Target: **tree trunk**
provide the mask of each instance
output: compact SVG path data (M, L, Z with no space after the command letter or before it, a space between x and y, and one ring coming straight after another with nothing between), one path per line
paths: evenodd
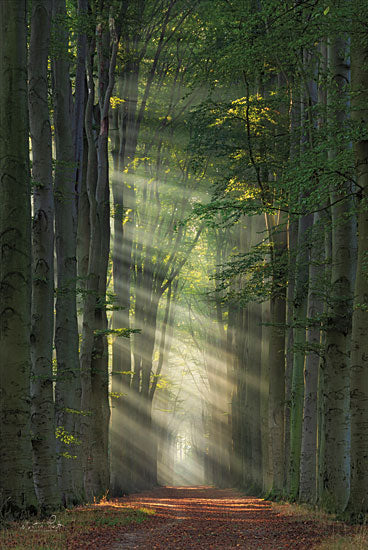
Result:
M289 495L292 500L297 499L299 488L299 473L302 429L303 404L304 394L304 381L303 377L305 353L305 342L306 334L305 321L307 310L308 284L309 280L308 263L309 259L308 242L310 238L309 232L312 220L311 215L303 216L299 219L297 261L295 291L294 302L294 321L296 325L294 329L294 344L295 348L293 356L293 369L291 399L290 447L290 454Z
M109 108L114 82L114 75L118 45L118 37L113 31L112 35L102 24L97 26L97 44L99 75L99 117L99 131L96 149L93 128L94 85L93 74L93 63L95 40L91 40L88 58L88 84L89 92L86 113L86 128L89 156L87 179L87 187L90 209L90 245L87 284L87 291L84 303L81 354L82 408L91 412L83 420L84 467L85 489L88 497L101 496L107 492L109 487L108 441L108 429L110 414L108 394L109 385L108 378L108 348L106 334L107 328L106 306L107 274L110 238L109 207L108 133L109 127Z
M270 304L271 314L271 322L269 342L269 355L270 363L269 378L270 382L269 387L269 448L271 459L272 483L271 496L276 497L282 495L284 486L284 418L285 396L285 331L286 309L286 289L284 277L285 275L277 262L282 262L286 249L286 233L285 228L280 227L279 216L267 216L267 223L270 241L273 249L273 261L275 265L273 277L273 291Z
M55 342L57 362L57 378L55 390L56 420L59 460L58 468L59 484L64 503L68 505L82 501L84 493L82 479L80 438L81 392L78 348L79 344L76 301L76 281L77 275L76 254L77 202L75 184L75 157L72 130L71 95L70 87L68 53L68 34L60 21L66 14L65 0L54 0L53 13L55 20L55 32L60 45L57 57L53 61L53 93L56 159L54 196L55 200L55 225L57 268L56 317L55 330Z
M54 211L52 165L52 143L48 101L48 63L51 17L51 7L48 0L35 0L32 5L31 32L29 55L29 107L30 131L32 142L32 177L34 184L33 202L34 206L33 231L33 273L31 355L32 361L31 384L31 422L35 489L42 510L46 513L56 510L61 504L57 483L55 427L55 414L53 394L53 379L52 364L54 321Z
M114 233L112 253L113 263L113 280L115 300L112 325L114 330L130 329L132 251L135 222L135 193L134 184L128 184L128 178L133 176L128 165L135 153L135 114L138 90L138 76L134 70L132 75L128 69L125 78L125 84L120 93L124 96L125 101L122 106L116 107L114 132L114 144L112 153L114 170L112 187L114 211L113 218ZM131 391L132 365L131 339L116 337L113 342L112 391L112 414L110 434L111 456L111 490L113 495L117 496L132 490L132 473L134 468L132 450L135 430L132 423L124 419L134 417L136 404ZM127 169L128 175L124 174Z
M268 494L271 490L272 482L271 463L269 423L269 402L268 398L269 394L269 366L270 362L269 355L269 338L270 326L265 325L270 322L270 303L267 301L262 304L262 323L266 323L262 327L262 339L261 362L261 401L260 405L261 425L262 449L262 486L264 494Z
M27 511L37 510L32 475L32 459L30 433L30 395L29 390L30 368L31 284L31 219L27 96L27 44L26 1L3 0L0 4L0 79L1 83L0 98L0 177L1 185L0 208L0 320L1 324L0 339L0 377L1 397L0 410L1 434L0 487L3 507L10 517L16 517Z
M314 218L312 243L309 266L309 279L306 342L307 346L304 373L305 388L303 410L302 441L301 447L299 501L314 504L316 500L317 478L317 412L319 368L320 363L321 325L320 318L323 312L323 303L320 295L323 276L324 242L319 236L322 230L321 225L322 218L320 213L315 213Z
M293 352L294 340L293 316L294 312L295 279L295 263L298 238L298 220L289 220L288 229L288 250L289 254L288 277L287 295L286 318L285 364L286 362L285 375L285 410L284 414L285 430L285 443L284 447L285 453L284 478L284 485L286 494L289 494L290 488L290 433L291 411L291 396L293 369L293 362L294 354Z
M368 177L368 141L363 137L354 143L354 151L357 182L362 195L359 207L358 222L358 260L354 296L352 331L350 393L351 391L351 489L348 510L353 519L361 521L365 519L368 509L368 473L367 468L368 446L368 343L367 339L368 311L367 305L368 287L366 258L368 247L368 213L367 209ZM353 95L352 104L353 108L352 117L355 123L360 126L362 133L367 131L368 123L366 106L368 99L367 49L364 29L360 27L354 33L352 47L352 85ZM359 9L359 2L354 2L355 6Z
M328 511L342 511L346 506L350 487L349 454L350 429L349 422L349 360L352 302L351 264L352 260L352 221L347 215L350 203L348 199L338 201L344 193L349 193L349 186L345 183L342 192L331 190L332 244L331 287L329 294L330 307L326 327L325 359L323 384L324 390L324 419L325 429L324 458L324 481L322 489L322 504ZM328 55L332 81L332 87L329 101L333 106L338 100L339 110L334 110L334 123L340 127L346 124L347 92L346 88L349 82L348 52L346 39L336 38L329 47ZM340 150L329 150L329 159L333 160Z
M299 501L315 505L318 493L317 489L318 481L318 454L320 450L318 443L321 439L320 427L322 394L321 373L322 349L321 317L324 311L324 303L322 295L326 278L326 235L330 230L326 213L316 212L314 216L310 254L307 323L307 332L306 336L307 352L304 371L304 378L305 388L303 410L302 445L301 449ZM317 122L318 129L324 128L326 124L325 113L327 98L326 89L324 82L327 66L327 44L322 40L319 49L320 54L319 75L319 83L317 93L317 101L321 109Z
M247 377L247 411L250 424L251 470L251 485L253 494L260 494L262 490L262 454L261 431L261 359L262 319L262 305L251 301L249 305L249 312L248 337L249 343ZM249 228L250 232L250 243L252 247L257 245L262 231L264 231L264 218L260 216L253 216L250 220Z

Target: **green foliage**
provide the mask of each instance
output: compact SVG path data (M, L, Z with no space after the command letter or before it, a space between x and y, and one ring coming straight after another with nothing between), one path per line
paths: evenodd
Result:
M65 430L66 429L62 426L57 426L55 430L55 434L56 438L60 440L63 444L68 445L80 445L81 443L75 435Z

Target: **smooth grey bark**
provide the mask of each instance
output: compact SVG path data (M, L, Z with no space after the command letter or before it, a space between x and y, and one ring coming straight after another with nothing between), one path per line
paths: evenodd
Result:
M111 33L106 27L106 23L97 25L97 40L92 39L89 46L88 61L88 99L86 111L86 128L89 158L88 162L87 185L90 213L90 233L89 256L86 290L83 311L83 326L81 352L82 407L91 413L83 418L84 474L85 488L88 498L105 494L109 487L108 430L110 415L108 392L109 385L108 366L106 299L107 272L110 243L108 141L110 100L114 86L116 61L119 41L119 37L110 20ZM99 129L96 146L93 124L94 99L95 95L93 71L93 61L95 46L97 46L98 62L99 92L98 117Z
M59 485L64 503L67 505L82 501L84 494L81 461L80 420L82 415L80 398L81 394L79 360L79 342L76 300L77 265L76 254L77 210L77 201L75 183L75 154L72 130L72 121L68 50L68 34L63 23L66 12L65 0L54 0L53 9L55 39L58 45L58 50L52 61L55 140L55 149L56 153L54 195L55 201L55 226L57 270L55 341L57 364L57 377L55 390L56 420L59 460L58 467Z
M86 85L86 64L87 42L87 36L86 29L82 29L78 34L75 85L73 127L73 134L75 154L76 170L76 183L78 203L79 206L79 197L81 193L82 183L84 175L83 167L84 149L84 121L85 107ZM88 15L88 0L78 0L78 16L86 26L85 20Z
M251 486L254 493L260 494L262 490L262 476L263 464L261 430L261 366L262 314L262 307L260 303L251 302L248 307L249 320L248 327L248 338L249 342L248 357L247 380L247 413L250 423L250 458ZM257 245L260 238L260 234L265 230L264 223L264 219L260 216L254 216L249 220L250 242L252 247Z
M325 357L323 386L324 390L324 465L323 483L321 499L322 506L331 511L343 511L349 498L350 478L349 448L350 442L349 395L349 359L351 328L352 300L352 280L351 265L353 261L352 241L353 237L353 226L351 217L349 217L350 203L349 199L339 200L345 194L349 194L349 183L343 183L342 189L332 190L330 194L332 225L332 247L331 288L329 292L329 301L330 305L326 327ZM347 88L350 78L350 69L348 59L348 38L338 38L333 40L328 49L328 61L332 80L329 101L332 105L332 124L342 127L347 121ZM347 144L329 151L329 160L333 160Z
M261 397L260 407L262 448L262 485L264 494L268 494L271 490L272 480L270 446L269 421L269 403L268 399L270 382L269 379L269 336L270 328L268 324L270 323L270 303L267 301L262 304L262 337L261 360L261 381L260 385Z
M103 206L97 204L96 192L98 175L97 154L93 129L93 108L95 97L95 89L93 77L93 62L95 51L95 40L93 39L89 45L87 58L88 97L85 115L85 125L88 147L86 183L89 211L89 225L90 231L89 240L88 266L86 271L85 296L83 302L83 316L82 337L80 354L81 380L82 393L81 398L81 406L86 414L82 417L81 426L83 453L83 464L84 486L87 498L99 497L97 474L94 462L93 447L92 425L94 421L92 417L93 413L92 381L91 377L92 357L94 348L95 312L98 290L98 264L101 253L101 229L98 218L97 208Z
M298 220L291 219L288 225L288 240L287 244L289 256L287 296L286 315L286 321L285 360L285 406L284 419L285 441L284 445L285 453L284 478L284 485L286 494L289 494L290 484L289 485L290 462L290 431L291 409L291 394L293 367L293 360L294 356L293 351L294 340L293 317L294 304L293 303L295 291L295 252L297 248L298 236Z
M289 495L290 487L290 437L292 390L293 367L294 361L294 329L293 325L294 315L294 306L296 271L296 258L298 246L298 230L299 224L298 220L295 216L289 215L287 237L288 241L287 244L289 257L288 268L287 302L286 311L286 324L285 361L286 365L285 374L285 436L284 449L285 451L284 480L285 493ZM294 81L290 94L291 109L290 118L290 132L291 136L290 149L290 159L295 163L300 156L300 143L301 111L300 90Z
M304 379L305 389L304 394L301 450L300 463L299 501L311 504L315 503L317 494L317 421L318 387L319 371L321 352L321 316L323 312L323 302L321 294L324 271L323 263L324 259L324 239L319 235L322 231L321 224L323 218L320 213L314 213L313 234L309 266L309 277L306 342L307 349L304 370Z
M136 195L135 186L130 181L134 176L134 171L129 167L134 157L137 143L138 129L136 122L136 115L138 96L138 67L136 62L127 63L123 76L119 80L118 92L124 99L124 103L113 108L112 156L114 173L112 182L113 202L113 228L114 234L112 250L113 266L113 279L115 299L112 323L114 330L131 329L130 309L131 305L131 278L133 266L132 251L135 231ZM135 417L137 404L130 390L132 373L132 339L115 337L113 343L112 392L112 415L110 435L111 453L111 490L113 495L118 495L125 491L130 491L133 485L134 460L132 446L135 430L132 423L124 422L124 417Z
M323 292L326 279L325 267L326 259L326 234L330 229L326 214L321 211L314 214L310 255L306 342L307 350L304 369L304 378L305 388L303 410L302 440L300 464L299 501L315 505L318 493L317 489L318 481L318 453L320 449L318 444L321 439L320 428L321 427L319 410L322 400L322 388L319 382L322 378L321 374L322 348L321 317L324 310ZM326 123L324 110L326 106L327 99L326 88L324 84L324 79L327 67L327 46L323 40L319 48L320 55L319 76L317 99L321 109L317 122L318 130L324 129Z
M29 77L29 114L32 151L33 204L34 210L32 238L33 254L32 308L31 348L31 419L34 479L36 492L41 508L46 514L56 510L61 504L60 495L57 486L55 423L52 362L54 323L54 211L52 161L52 144L50 118L48 103L48 64L51 18L51 6L49 0L34 0L32 8L28 71Z
M30 351L31 304L31 219L28 126L27 51L26 0L5 0L0 3L0 180L0 382L1 391L0 412L1 437L0 442L0 486L2 511L12 518L37 509L32 476L32 458L30 432L30 392L29 387L31 362Z
M271 494L278 497L283 493L284 483L284 419L285 397L285 332L286 310L286 290L284 274L277 271L277 262L282 261L286 250L286 229L281 225L282 217L280 212L278 215L266 215L266 219L270 242L272 246L273 262L275 262L275 270L273 276L273 282L272 295L270 301L270 308L271 322L269 342L269 421L269 449L271 460L272 484Z
M313 222L313 214L307 214L299 217L298 238L296 257L296 276L294 302L294 340L293 369L291 399L290 450L289 496L293 499L297 499L299 490L300 460L302 434L302 427L304 392L304 379L306 328L305 321L307 314L309 278L310 230ZM317 103L316 62L315 54L303 53L303 68L309 73L302 92L301 121L301 150L302 154L313 146L313 135L315 124L313 109ZM311 186L316 185L312 179Z
M87 100L86 77L87 38L86 29L82 27L78 35L77 44L77 57L74 102L73 116L74 126L74 142L76 169L77 203L77 255L78 293L77 298L79 330L81 333L81 319L82 297L85 289L88 266L89 244L90 236L89 203L86 182L87 173L88 145L84 124L85 120L85 109ZM88 6L88 0L78 0L78 17L85 18Z
M136 110L138 98L138 69L134 63L126 68L123 78L119 80L118 92L125 98L123 105L117 105L113 110L113 127L112 138L113 142L112 155L114 172L112 182L113 204L113 230L114 234L112 248L113 270L113 281L115 298L112 325L114 330L130 329L131 321L130 316L132 252L135 224L135 192L134 185L129 185L127 179L133 175L129 169L129 164L134 158L138 130L135 125ZM131 402L132 396L130 390L132 366L132 355L131 340L117 337L113 340L112 391L112 414L110 434L111 456L111 490L113 495L119 495L126 491L130 491L133 485L132 475L134 470L131 443L134 438L131 423L124 422L124 416L130 416L136 405ZM127 168L128 174L124 176Z
M295 348L293 356L293 369L291 395L290 449L289 495L293 499L297 499L299 488L299 474L302 428L302 422L304 391L304 382L303 377L305 354L305 344L306 332L305 321L307 310L307 305L309 278L308 261L309 263L309 251L308 242L310 238L310 230L312 219L312 215L306 215L299 218L298 239L298 245L295 289L294 302L294 344Z
M323 393L324 391L324 355L326 336L326 332L322 329L321 337L322 355L320 362L318 386L318 402L317 406L318 414L317 439L317 504L320 501L323 489L324 477L324 461L325 451L324 453L326 439L325 436L325 421L324 408L325 402ZM328 209L326 213L324 241L325 257L324 261L325 275L322 288L323 296L327 296L330 288L332 256L332 242L331 219L331 213ZM325 298L323 301L323 320L326 318L329 306Z
M368 510L368 473L367 469L368 443L368 354L367 336L368 316L367 304L368 286L366 259L368 246L368 214L367 209L368 173L368 144L366 138L360 137L354 144L354 153L357 184L361 192L361 199L358 212L358 259L355 286L352 328L351 365L350 383L351 431L351 490L347 511L354 520L364 521ZM352 67L352 119L365 133L368 125L366 105L368 97L367 47L364 28L359 25L353 34L351 59ZM356 1L353 5L358 14L361 7L360 2Z

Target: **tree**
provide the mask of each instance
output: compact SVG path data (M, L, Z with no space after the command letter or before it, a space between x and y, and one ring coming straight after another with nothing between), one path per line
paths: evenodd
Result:
M368 284L366 262L368 231L368 216L366 200L367 199L368 181L367 161L368 157L368 143L366 138L367 126L367 113L365 107L368 91L367 48L366 38L363 32L363 28L360 24L353 32L352 51L352 117L360 132L354 141L354 155L357 185L360 190L358 212L358 256L356 280L355 284L352 331L350 394L351 400L351 488L348 512L354 519L362 520L368 510L367 492L368 488L368 474L365 466L368 453L368 436L367 432L368 404L368 374L367 361L368 355L366 334L367 326L367 306ZM363 6L360 1L353 2L354 16L361 12ZM365 4L363 13L366 21L367 15Z
M75 154L72 130L72 109L68 51L68 30L66 26L66 7L65 0L54 0L53 9L54 31L54 49L52 63L52 92L53 96L55 149L56 153L54 183L55 213L55 232L57 267L56 307L55 330L55 343L57 363L57 375L55 394L59 486L61 491L64 504L68 505L82 500L84 492L81 463L80 429L81 407L81 392L79 354L79 343L76 300L77 266L76 238L77 228L77 200L75 184Z
M90 231L88 268L86 274L85 296L83 307L83 324L81 352L82 409L90 414L83 416L82 429L84 456L85 489L88 498L105 494L109 487L108 438L108 429L110 414L108 395L109 382L108 371L107 317L106 310L107 275L110 243L110 228L108 142L110 100L114 86L115 68L119 42L121 22L124 11L124 2L118 14L110 13L110 29L106 20L97 25L96 36L90 40L87 59L88 97L86 108L85 124L88 146L88 162L86 183L89 205L89 223ZM94 108L95 92L93 65L96 45L98 57L98 79L99 83L98 110ZM99 127L97 140L93 129L94 125Z
M30 395L29 386L31 361L30 353L31 299L31 219L28 127L27 49L26 0L16 2L6 0L0 3L0 45L1 49L0 64L0 176L1 188L0 211L0 315L1 329L0 333L1 441L0 473L2 506L13 518L27 511L35 511L37 507L33 484L30 432Z
M31 372L31 400L32 440L34 467L34 480L38 500L44 512L51 512L60 506L60 495L57 489L56 454L53 387L53 365L52 361L54 324L54 208L52 162L52 144L50 118L48 103L48 63L51 21L51 5L47 0L33 1L31 23L31 36L29 50L29 114L32 151L33 206L34 210L32 238L33 252L33 278L31 348L32 367Z
M351 328L352 282L354 268L353 247L353 228L352 219L349 215L350 206L349 193L350 182L346 181L332 187L330 193L332 232L332 250L331 283L328 318L325 328L326 332L323 390L325 398L324 407L324 435L325 440L323 461L324 473L323 477L324 481L321 497L324 506L331 511L341 511L345 508L349 495L350 476L349 475L349 361ZM347 88L350 78L350 68L348 62L347 37L334 37L328 49L329 68L331 72L332 85L329 91L329 99L331 107L331 130L347 124ZM349 144L344 140L329 150L329 160L334 160Z

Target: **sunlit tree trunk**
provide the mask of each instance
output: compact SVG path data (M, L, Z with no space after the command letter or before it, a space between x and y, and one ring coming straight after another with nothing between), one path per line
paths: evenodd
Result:
M245 414L246 403L245 399L246 391L246 369L245 356L247 349L245 339L245 332L247 328L248 317L246 308L240 308L237 312L237 322L234 341L235 353L235 370L234 374L235 382L235 389L233 395L232 405L233 427L233 454L234 452L233 480L237 486L244 487L244 473L249 471L244 465L246 457L247 443L249 443L246 439L248 423Z
M57 483L56 456L52 361L54 326L54 211L52 165L52 146L50 120L48 102L48 62L51 18L51 6L48 0L37 0L32 3L31 34L29 54L29 114L32 145L32 177L34 184L33 202L34 206L33 227L33 273L31 355L32 360L31 383L31 418L35 489L42 509L47 513L57 509L61 503Z
M30 429L30 396L29 391L30 369L31 285L31 223L27 91L27 52L26 1L15 2L6 0L0 3L0 79L1 83L0 94L0 248L1 253L0 268L0 383L1 391L0 414L1 429L0 450L0 488L2 495L2 505L12 518L37 507L33 486Z
M134 176L133 171L129 169L129 163L134 157L136 145L136 131L135 120L138 95L138 68L129 64L119 84L118 91L124 100L123 104L114 108L113 122L114 126L112 158L114 171L112 181L113 205L113 219L114 235L112 248L113 270L113 285L115 297L112 325L114 330L130 329L131 285L132 252L135 221L135 193L134 184L131 180ZM134 468L132 452L132 444L135 432L133 419L137 403L131 390L132 357L131 340L126 338L114 337L112 353L112 415L110 433L111 455L111 490L113 495L118 495L132 490L132 475ZM124 419L129 418L129 423Z
M77 202L75 184L75 156L72 131L71 97L68 56L68 35L62 22L66 12L65 0L54 0L53 13L55 20L55 38L58 42L58 50L52 64L53 74L53 96L56 158L54 195L55 199L55 227L57 266L55 341L57 364L57 378L55 390L56 412L56 425L58 440L59 463L58 467L59 483L65 505L83 500L83 485L81 463L80 419L81 395L78 348L79 343L76 302L76 279L77 275L76 254Z
M172 301L172 297L173 291L171 283L167 292L164 317L162 322L159 346L158 351L159 355L156 373L151 385L149 396L153 409L156 403L155 397L157 397L158 401L162 400L162 396L157 396L156 390L166 359L171 347L171 343L173 328L173 311L174 307ZM155 431L154 448L154 455L156 456L154 478L156 482L159 481L159 463L161 457L161 462L166 461L162 453L169 452L169 447L165 448L169 442L168 426L167 422L162 421L158 424L155 417L153 424ZM170 457L168 456L167 465L170 466ZM176 290L178 286L178 282L176 280ZM176 293L174 288L174 299ZM167 408L167 404L162 408ZM167 417L167 413L163 413Z
M236 486L238 482L239 462L239 415L238 392L238 360L237 347L238 343L237 336L237 331L239 328L240 315L238 305L231 301L228 308L227 346L227 351L228 371L232 386L231 389L230 401L231 435L230 462L230 478L232 486Z

